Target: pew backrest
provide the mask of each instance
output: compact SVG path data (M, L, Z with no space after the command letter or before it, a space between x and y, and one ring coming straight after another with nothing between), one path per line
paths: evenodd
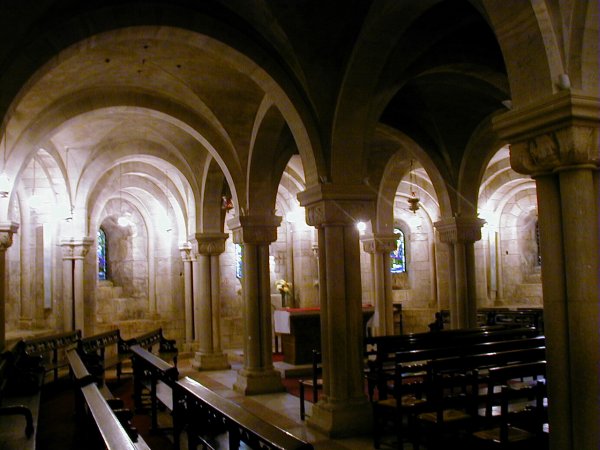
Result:
M22 351L25 357L40 361L41 357L41 365L44 367L45 373L53 371L55 382L58 378L58 373L60 368L69 366L66 356L66 351L77 346L81 336L80 330L76 330L48 336L24 340L22 344Z
M309 450L313 448L311 444L300 439L247 411L237 404L220 396L194 380L184 377L175 384L173 389L174 403L174 420L185 420L185 411L191 411L193 415L198 413L213 417L224 426L229 435L230 449L238 448L240 440L252 449L284 450ZM191 420L192 423L187 423L188 433L202 433L206 431L209 435L211 430L202 430L207 426L200 421ZM185 425L181 423L174 424L176 429L181 431Z
M85 366L79 355L75 349L71 349L67 351L67 357L74 379L92 417L97 426L107 450L138 450L138 448L121 423L94 381L94 379Z
M158 355L163 359L168 360L172 360L174 365L177 366L178 351L175 339L168 339L164 336L162 328L158 328L126 341L130 347L136 345Z

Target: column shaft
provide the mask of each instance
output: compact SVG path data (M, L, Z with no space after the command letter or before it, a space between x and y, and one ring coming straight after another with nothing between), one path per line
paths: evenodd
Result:
M230 367L226 355L222 353L220 343L220 280L219 255L225 251L225 241L229 235L221 233L197 233L195 237L197 252L195 259L197 261L196 270L193 274L193 303L196 311L195 317L196 331L195 335L197 350L192 366L200 370L211 370L226 369Z
M561 171L559 175L563 226L563 236L567 295L569 340L571 349L570 364L572 386L570 398L573 411L578 411L573 416L573 448L600 448L598 433L600 410L599 400L600 396L598 366L598 360L586 355L600 355L600 342L598 338L599 322L599 308L598 225L598 208L592 170L575 168Z
M197 258L198 260L198 269L200 280L198 284L199 292L198 298L199 302L197 316L199 326L198 331L199 351L202 353L211 353L213 348L212 331L212 313L211 282L211 266L210 255L203 254L199 254Z
M562 235L562 223L560 209L560 195L558 179L553 175L535 177L538 202L538 218L541 248L542 268L542 283L544 302L544 323L551 325L545 327L545 333L548 357L549 361L569 361L569 331ZM571 380L569 364L549 364L547 370L549 398L553 400L549 406L549 421L553 431L550 445L553 450L570 448L571 436Z
M75 329L78 329L82 331L82 335L86 336L86 328L84 318L84 270L83 257L77 257L74 261L73 288Z

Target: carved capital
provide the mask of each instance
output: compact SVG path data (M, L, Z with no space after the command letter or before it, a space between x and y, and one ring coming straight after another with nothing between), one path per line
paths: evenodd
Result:
M179 248L181 256L183 262L190 262L194 260L193 255L193 247L191 243L187 242L182 244Z
M569 90L560 92L497 116L493 119L494 129L500 137L511 144L511 167L518 172L532 175L549 172L571 166L589 165L596 168L600 163L600 153L598 138L598 129L600 125L600 99Z
M389 253L397 249L397 236L392 234L393 235L385 235L379 234L377 235L372 235L361 238L361 242L363 243L363 247L365 252L373 254L378 253Z
M511 145L511 166L518 172L534 175L538 173L545 173L571 166L589 165L594 168L600 164L600 147L598 143L598 127L571 126L566 128L554 130Z
M14 222L2 222L0 225L0 251L4 252L10 247L12 246L13 240L13 235L18 231L19 225Z
M360 221L368 221L374 216L375 206L375 196L363 185L353 185L349 186L341 185L324 184L314 186L298 194L299 203L306 208L306 216L307 224L317 227L325 225L350 225Z
M277 229L281 222L282 217L273 215L248 215L235 217L228 222L229 227L232 231L234 244L269 244L277 240Z
M230 234L224 233L198 233L194 235L193 241L195 241L197 253L204 255L219 255L225 251L225 243Z
M474 217L462 217L458 217L446 218L434 223L434 225L439 234L441 242L446 243L469 242L474 242L481 239L481 228L484 224L486 222L482 219Z
M63 259L83 259L87 254L91 246L91 245L95 243L94 239L87 237L79 239L74 239L62 240L60 244L63 251Z

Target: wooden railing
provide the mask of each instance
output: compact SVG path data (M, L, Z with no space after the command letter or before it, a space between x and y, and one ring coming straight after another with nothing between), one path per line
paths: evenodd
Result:
M179 449L181 432L186 428L189 448L194 449L199 445L206 449L223 448L216 444L219 435L227 434L227 442L230 446L224 448L239 449L241 441L251 449L294 450L306 450L314 448L311 444L295 437L288 432L267 422L247 411L240 406L218 395L194 380L185 377L173 385L173 400L174 448Z
M124 427L98 387L94 382L94 377L89 373L75 349L67 350L67 356L73 377L79 389L78 395L85 403L90 414L98 429L105 446L109 450L134 450L147 449L148 447L134 429L129 428L128 430ZM82 414L84 408L78 407L79 414Z
M144 388L149 391L149 395L151 410L151 417L152 431L158 431L158 400L169 409L173 410L173 400L172 388L178 378L178 369L157 356L138 345L131 345L134 380L134 399L136 410L142 410L144 405L142 400Z
M69 366L65 354L67 350L76 346L81 336L81 332L78 330L48 336L25 340L22 345L23 353L28 357L36 359L41 356L41 363L46 372L53 372L55 382L58 378L58 373L60 368Z

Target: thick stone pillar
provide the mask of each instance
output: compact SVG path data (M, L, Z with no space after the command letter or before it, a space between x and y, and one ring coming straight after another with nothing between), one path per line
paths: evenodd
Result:
M94 239L85 237L81 239L62 240L61 245L63 252L63 322L65 331L79 329L85 337L86 334L86 326L84 316L85 311L84 298L84 260L89 250L90 246L94 243Z
M600 383L598 359L600 344L598 333L600 326L599 228L598 203L600 196L598 169L600 158L599 131L600 99L582 96L567 90L529 106L503 114L495 119L495 128L503 138L511 143L511 166L518 172L532 175L536 181L542 264L542 283L544 299L544 315L548 364L547 375L549 398L550 450L570 450L600 448Z
M393 234L372 234L361 239L363 246L365 252L369 253L371 258L373 294L375 310L373 324L373 333L377 336L394 334L393 308L392 285L390 268L391 262L390 253L396 249L397 243L397 237Z
M6 252L13 242L13 235L17 232L19 225L13 222L2 222L0 225L0 352L4 351L6 346L5 327L5 313L7 294L7 284L8 276L6 268Z
M451 328L472 328L477 326L476 280L475 269L475 263L474 242L481 239L481 230L484 220L474 217L464 217L458 216L437 221L434 225L438 231L441 242L451 245L450 255L452 256L450 263L451 268L450 273L454 275L454 279L450 284L455 290L450 296L450 308Z
M193 289L192 266L192 262L194 261L192 249L192 245L188 243L184 243L180 248L183 266L184 290L185 327L185 337L186 345L191 345L194 340L194 328L193 305Z
M374 202L363 186L341 186L326 184L313 187L297 195L301 205L306 207L308 224L318 228L320 301L321 313L321 346L323 365L323 396L313 408L312 414L306 423L333 437L357 435L371 430L372 418L371 409L364 391L363 366L364 343L363 338L359 233L355 222L372 218Z
M274 369L272 359L272 318L270 292L269 253L269 244L277 239L277 228L281 221L281 217L270 215L262 216L238 216L228 222L229 227L233 232L234 242L243 246L243 256L242 293L244 305L244 364L238 373L234 388L237 391L248 395L282 391L283 387L280 373Z
M219 255L225 251L225 242L229 235L221 233L200 233L195 235L195 241L197 253L196 258L198 269L197 273L199 277L196 289L193 293L194 304L198 306L195 320L198 324L196 338L199 347L191 366L199 370L217 370L231 368L226 355L222 351L221 347L220 324L221 320L220 313L220 274Z

